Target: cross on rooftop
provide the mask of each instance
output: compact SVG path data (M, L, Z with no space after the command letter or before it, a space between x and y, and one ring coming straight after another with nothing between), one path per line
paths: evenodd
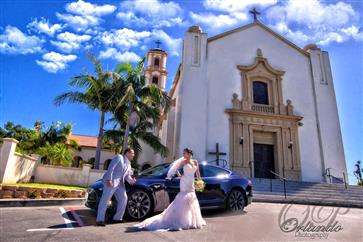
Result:
M159 41L158 39L155 43L157 44L157 47L158 49L161 43L160 39Z
M257 15L260 15L261 13L257 11L255 7L253 9L248 12L250 13L254 16L254 20L257 20Z

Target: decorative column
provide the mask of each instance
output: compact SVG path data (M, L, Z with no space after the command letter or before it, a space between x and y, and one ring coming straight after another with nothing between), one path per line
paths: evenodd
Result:
M16 157L14 156L15 151L18 141L12 138L2 138L1 141L3 142L1 146L0 155L0 181L1 183L6 182L11 182L11 178L7 177L7 170L13 170L13 166L15 166Z

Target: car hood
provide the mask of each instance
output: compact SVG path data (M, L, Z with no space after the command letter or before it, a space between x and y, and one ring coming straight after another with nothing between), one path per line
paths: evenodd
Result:
M162 177L156 176L145 176L139 175L141 176L136 176L136 185L140 183L141 183L146 180L159 179L163 179ZM102 179L97 180L95 183L94 183L90 185L89 184L89 188L96 189L102 189L103 185Z

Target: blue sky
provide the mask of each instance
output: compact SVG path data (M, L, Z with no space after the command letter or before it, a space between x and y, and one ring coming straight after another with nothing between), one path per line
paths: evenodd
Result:
M362 90L363 62L362 1L275 0L173 1L148 0L140 1L115 1L13 0L2 0L0 4L0 126L9 121L31 128L36 120L43 120L47 126L52 122L61 121L74 124L73 132L78 134L97 135L99 115L83 105L67 104L56 108L52 103L55 96L69 90L67 82L71 77L86 71L92 72L93 68L86 57L86 51L91 51L102 60L105 68L113 69L117 63L127 61L135 62L146 53L148 49L155 47L155 40L160 39L162 43L161 47L170 53L167 66L169 73L166 89L169 90L177 67L180 62L180 55L182 39L187 28L191 25L199 25L211 36L250 23L252 19L248 11L255 6L261 13L258 19L302 48L309 43L316 43L324 50L329 52L332 68L348 171L352 175L354 161L362 160L363 108Z

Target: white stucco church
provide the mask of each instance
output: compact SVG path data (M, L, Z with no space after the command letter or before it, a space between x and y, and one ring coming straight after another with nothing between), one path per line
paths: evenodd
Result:
M160 135L163 142L169 148L170 154L165 161L170 161L181 156L184 148L189 147L194 150L194 157L200 161L216 160L216 155L209 152L216 152L216 144L218 144L221 159L227 160L229 168L249 177L276 178L269 170L293 180L314 181L326 181L324 174L328 167L332 175L341 179L346 170L346 166L332 75L328 53L313 44L301 48L275 32L256 19L253 23L210 37L198 26L193 26L188 29L184 37L181 63L174 78L170 92L173 102L172 108L164 118L160 126ZM148 54L148 69L152 68L155 63L154 57L160 55L161 64L164 69L167 55L163 50L157 49ZM156 76L161 76L161 85L165 88L166 69L164 73L148 72L149 80L158 83Z

